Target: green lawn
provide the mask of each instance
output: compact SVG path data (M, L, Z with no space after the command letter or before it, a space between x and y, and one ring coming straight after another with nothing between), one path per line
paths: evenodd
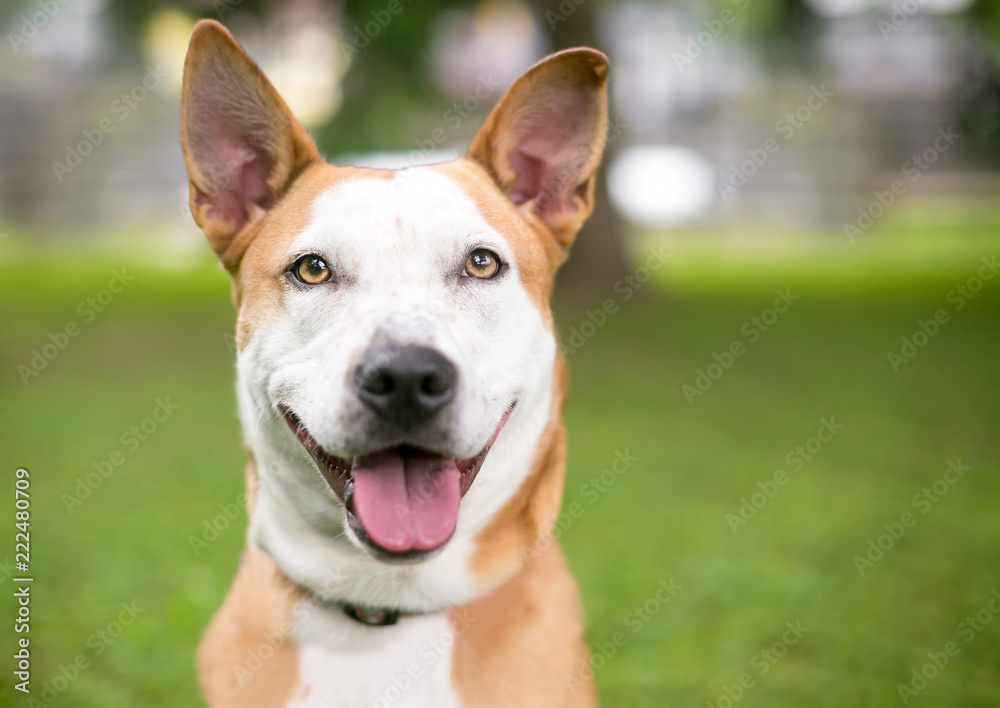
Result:
M597 680L607 706L902 706L897 686L948 646L954 654L908 705L1000 705L1000 624L987 607L993 590L1000 590L1000 351L1000 277L956 311L947 294L975 273L979 257L1000 251L997 241L983 237L913 264L842 247L809 263L757 258L758 267L678 241L671 261L627 303L614 293L619 309L571 356L570 475L561 538L583 591ZM33 683L37 700L47 682L62 689L54 706L197 706L191 652L235 571L245 519L241 516L196 555L188 539L241 495L243 460L233 397L231 313L226 278L212 267L164 271L128 259L36 257L0 264L0 420L7 514L13 512L13 470L22 464L32 471ZM950 312L948 322L895 374L886 357L941 307ZM17 369L70 321L81 325L64 350L25 385ZM124 264L136 278L88 323L77 309ZM690 405L683 391L736 341L743 352ZM579 328L602 299L562 304L557 312L563 331ZM889 549L860 575L856 562L887 524L901 537L881 539ZM754 323L785 288L799 298L763 332ZM95 488L78 490L78 481L117 453L112 473ZM0 677L0 705L26 705L6 669ZM137 437L161 399L177 410ZM969 470L942 483L949 461L959 462ZM134 620L118 626L122 603L133 603ZM10 580L0 602L7 618L13 613ZM844 428L815 439L824 419ZM13 525L0 556L13 560ZM620 475L609 471L618 457L632 460ZM14 653L10 630L3 632L3 654ZM68 669L81 654L87 669Z

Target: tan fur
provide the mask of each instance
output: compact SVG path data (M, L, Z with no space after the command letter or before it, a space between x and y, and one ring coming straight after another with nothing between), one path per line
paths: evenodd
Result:
M583 639L583 613L578 591L558 545L552 544L536 558L526 570L501 588L467 605L452 611L450 616L456 633L452 670L453 683L464 708L588 708L597 704L593 683L582 678L589 675L588 656Z
M270 708L286 705L298 685L298 667L293 628L293 607L305 594L287 580L267 554L247 548L237 575L222 605L203 636L198 649L197 662L200 686L208 704L214 708ZM252 655L263 657L260 667L247 663Z

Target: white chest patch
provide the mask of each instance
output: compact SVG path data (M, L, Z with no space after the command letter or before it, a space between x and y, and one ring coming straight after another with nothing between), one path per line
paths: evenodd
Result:
M445 615L403 616L396 625L385 627L369 627L349 618L339 609L304 601L296 610L296 629L299 646L299 664L300 686L287 708L459 708L459 703L450 682L451 654L455 633Z

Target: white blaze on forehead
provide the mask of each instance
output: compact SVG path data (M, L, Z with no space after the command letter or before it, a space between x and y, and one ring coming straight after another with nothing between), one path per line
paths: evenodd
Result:
M292 243L290 255L314 252L329 256L340 269L362 286L378 283L379 287L392 290L401 286L440 280L445 269L461 268L470 249L480 246L496 251L505 262L512 263L513 253L503 237L493 229L470 196L456 183L444 175L428 168L411 168L386 179L368 177L347 180L336 185L315 200L309 225Z
M362 177L339 182L315 199L308 224L288 247L288 261L312 252L326 259L334 274L333 287L290 288L285 297L286 317L264 336L284 351L270 350L264 358L275 374L270 377L272 399L282 398L300 417L319 443L332 454L351 453L360 447L358 417L363 413L351 387L351 374L373 346L387 341L433 347L454 364L459 374L456 401L444 416L453 418L450 430L457 457L473 457L489 439L503 412L523 386L524 367L537 349L533 344L542 331L540 316L520 281L513 250L501 233L493 228L470 195L449 177L428 168L415 168L384 178ZM496 252L509 271L493 282L461 277L468 254L477 247Z

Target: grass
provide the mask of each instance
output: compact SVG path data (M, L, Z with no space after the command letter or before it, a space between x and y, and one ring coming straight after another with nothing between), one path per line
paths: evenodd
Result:
M911 265L838 255L743 266L691 239L673 242L674 259L569 357L573 389L567 411L571 450L565 509L577 502L582 514L564 517L560 536L583 592L597 678L605 706L729 706L727 691L742 706L893 706L901 703L897 687L953 640L960 650L909 705L983 706L1000 704L1000 620L969 636L959 624L986 607L992 590L1000 588L1000 474L1000 366L997 355L1000 278L990 282L957 313L946 294L976 272L978 257L1000 250L985 238ZM91 707L197 705L191 653L235 572L245 520L239 517L196 555L189 540L241 495L243 459L233 397L232 315L225 277L213 268L170 271L133 263L134 281L88 324L76 307L105 286L119 260L37 257L0 265L0 415L6 480L20 464L32 470L33 696L44 705ZM952 319L895 374L885 356L939 308L948 308ZM26 386L16 371L68 321L81 323L81 332ZM681 390L737 339L746 349L691 405ZM907 511L916 522L861 576L854 559ZM753 343L741 330L773 304L778 288L788 288L800 298ZM78 506L65 503L84 478L117 450L122 461ZM943 477L949 459L970 469L928 508L913 499ZM781 469L788 478L734 533L729 521ZM602 299L560 304L557 315L564 332L581 325ZM166 397L178 408L137 444L130 435ZM26 705L6 670L0 677L0 705ZM133 602L142 612L117 634L121 605ZM825 443L810 441L830 418L844 427ZM69 682L57 679L80 654L90 664ZM662 582L679 586L666 603L654 599ZM609 472L618 455L635 458L621 474ZM13 611L9 580L0 604L8 618ZM12 633L5 630L2 651L13 653ZM42 691L45 687L62 688L53 704ZM801 464L796 445L813 450Z

